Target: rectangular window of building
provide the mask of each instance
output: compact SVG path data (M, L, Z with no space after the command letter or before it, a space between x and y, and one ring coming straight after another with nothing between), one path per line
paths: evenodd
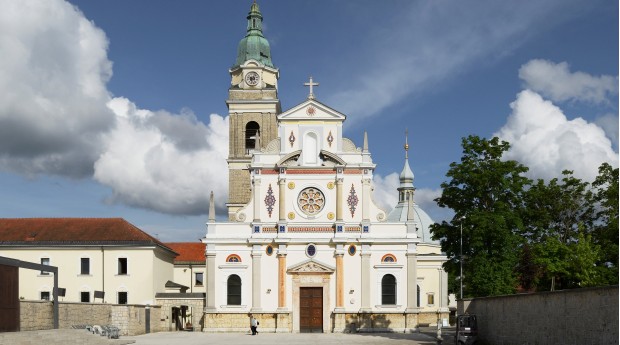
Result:
M83 275L89 275L90 273L90 259L88 258L81 258L81 263L80 274Z
M50 258L41 258L41 264L44 265L50 265ZM49 272L43 271L42 272L41 270L40 275L49 275Z
M127 258L119 258L118 261L118 275L127 275L128 273L128 271Z
M128 293L126 292L118 292L118 304L127 304L128 302Z
M196 272L195 275L195 286L203 286L204 280L204 273L200 272Z
M90 302L90 293L88 292L81 292L80 295L80 301L82 302L86 302L86 303Z
M41 292L40 293L40 298L41 300L45 300L49 301L50 299L50 292L48 291L43 291Z
M436 304L434 302L434 295L433 293L429 293L427 296L427 303L428 305L432 305Z

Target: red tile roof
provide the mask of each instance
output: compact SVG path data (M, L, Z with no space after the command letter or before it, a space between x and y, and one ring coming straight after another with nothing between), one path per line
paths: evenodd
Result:
M164 244L179 254L174 261L176 264L185 263L196 263L205 264L205 244L198 242L170 242Z
M172 250L158 240L122 218L0 218L0 245L29 245L61 244L87 244L98 245L103 244L156 245L168 250Z

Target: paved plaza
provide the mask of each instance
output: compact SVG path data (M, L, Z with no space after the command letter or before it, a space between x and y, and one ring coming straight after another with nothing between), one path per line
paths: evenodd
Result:
M240 344L267 345L282 344L280 345L295 344L328 345L343 344L369 345L374 344L411 344L426 345L437 344L435 337L428 333L414 333L410 334L392 333L353 334L329 333L261 333L256 336L245 334L234 334L226 333L218 334L194 332L160 332L146 335L121 337L125 340L134 340L136 345L172 345L176 344L191 345L217 344L234 345ZM451 337L444 337L444 344L450 344Z

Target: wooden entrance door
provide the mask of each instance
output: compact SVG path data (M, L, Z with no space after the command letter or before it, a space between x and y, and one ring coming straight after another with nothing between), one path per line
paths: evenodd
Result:
M323 333L323 287L302 287L300 290L300 331L304 332Z
M5 332L20 331L20 313L19 290L19 286L18 267L12 266L0 265L0 332Z

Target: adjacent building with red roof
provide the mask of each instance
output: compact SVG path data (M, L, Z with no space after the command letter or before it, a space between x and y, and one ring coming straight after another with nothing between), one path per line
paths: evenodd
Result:
M179 256L176 251L122 218L32 218L10 219L0 219L0 256L58 267L59 287L65 289L65 296L59 298L64 301L83 302L101 302L125 304L155 304L155 293L163 290L166 282L174 280L173 268L175 257ZM20 270L20 296L26 299L51 299L54 278L48 273L29 270Z

